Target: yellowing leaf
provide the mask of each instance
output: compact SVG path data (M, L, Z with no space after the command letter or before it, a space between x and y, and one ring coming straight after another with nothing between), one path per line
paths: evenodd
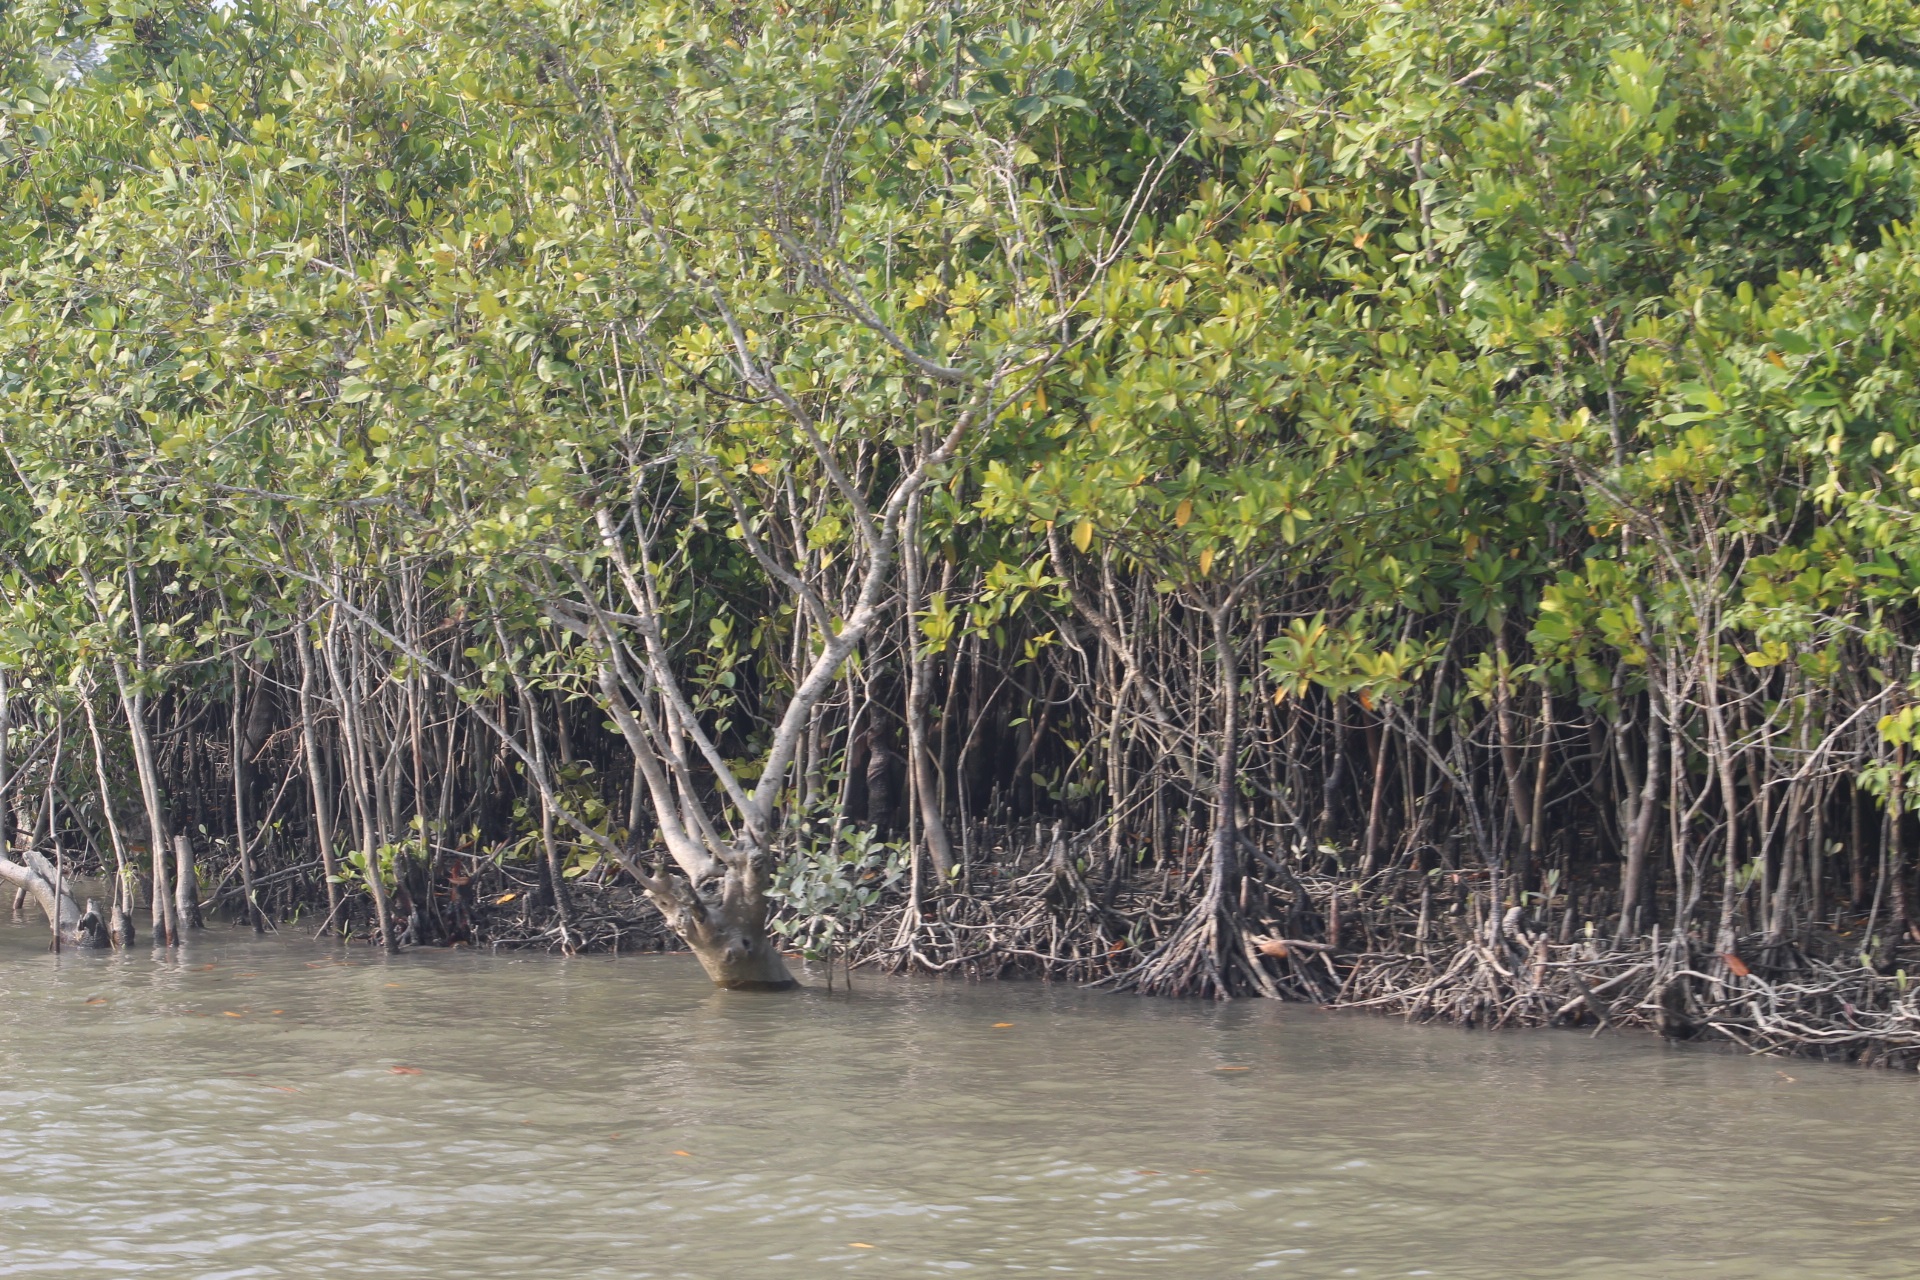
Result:
M1201 577L1208 577L1216 554L1213 548L1209 547L1202 551L1199 560L1199 566Z
M1191 518L1193 506L1191 499L1184 499L1177 505L1174 516L1174 524L1176 528L1184 528Z
M1081 520L1076 526L1072 535L1072 540L1076 549L1084 553L1088 550L1091 543L1093 532L1093 526L1090 520Z
M513 892L508 892L500 895L494 899L494 904L499 905L509 903L515 900L519 895Z

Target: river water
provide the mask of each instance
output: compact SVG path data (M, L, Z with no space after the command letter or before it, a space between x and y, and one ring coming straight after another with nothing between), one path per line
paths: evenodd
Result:
M419 951L384 961L367 951L214 930L175 958L46 954L39 926L0 926L0 1276L308 1277L313 1276L799 1280L831 1276L1454 1277L1460 1280L1911 1277L1920 1271L1913 1159L1920 1142L1920 1078L1666 1046L1648 1038L1549 1032L1485 1034L1279 1006L1139 1000L1054 987L861 977L854 992L762 996L715 992L687 956L575 959Z

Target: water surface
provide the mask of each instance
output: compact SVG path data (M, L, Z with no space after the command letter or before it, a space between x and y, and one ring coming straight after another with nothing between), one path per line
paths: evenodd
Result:
M1723 1276L1742 1280L1909 1277L1920 1271L1912 1160L1920 1139L1916 1077L1668 1047L1646 1038L1557 1033L1482 1034L1281 1006L1139 1000L1038 985L860 978L853 995L716 993L686 956L564 959L421 951L397 957L214 929L177 957L47 955L39 927L0 925L0 1276L304 1277L333 1276L753 1280L981 1275L1547 1278L1573 1280Z

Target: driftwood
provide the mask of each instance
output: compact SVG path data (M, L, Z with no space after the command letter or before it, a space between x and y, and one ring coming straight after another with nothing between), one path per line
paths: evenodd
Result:
M0 879L27 893L35 900L51 923L58 945L89 948L110 946L107 926L94 902L77 903L56 868L39 851L30 849L21 853L19 862L0 855Z

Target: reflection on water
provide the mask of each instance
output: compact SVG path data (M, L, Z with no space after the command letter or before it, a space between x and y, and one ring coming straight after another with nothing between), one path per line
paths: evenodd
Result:
M685 956L566 960L420 952L384 962L368 952L214 931L178 958L46 955L38 928L0 926L0 1276L392 1276L781 1278L1041 1274L1161 1277L1754 1278L1911 1277L1920 1267L1908 1169L1920 1128L1914 1078L1571 1034L1484 1035L1247 1002L1224 1007L1104 996L1069 989L865 978L854 994L767 996L716 993Z

